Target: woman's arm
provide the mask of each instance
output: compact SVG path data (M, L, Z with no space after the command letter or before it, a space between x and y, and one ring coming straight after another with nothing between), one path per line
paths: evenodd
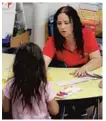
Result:
M46 69L52 60L51 58L45 55L43 55L46 67Z
M56 100L54 99L56 98L52 99L51 101L47 102L48 108L49 113L52 115L57 115L59 112L59 106Z
M89 62L84 65L84 67L85 67L87 71L90 71L95 69L101 66L102 64L102 58L100 54L100 51L98 50L94 52L93 51L90 55L89 53L89 58L90 58Z
M56 49L54 43L53 37L48 37L48 38L44 46L43 50L43 54L46 66L47 68L48 66L52 60L56 52Z
M10 112L10 99L8 99L4 94L2 90L2 106L3 112Z
M85 76L86 75L86 71L90 71L95 69L101 66L102 64L102 58L99 50L96 51L89 54L89 56L90 60L87 62L89 63L87 63L83 66L75 71L74 75L77 76Z

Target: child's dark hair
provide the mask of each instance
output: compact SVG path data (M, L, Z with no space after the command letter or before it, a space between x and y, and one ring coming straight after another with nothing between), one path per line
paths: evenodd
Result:
M11 87L12 88L11 93L12 100L13 102L17 99L21 97L22 105L23 103L23 108L25 108L25 106L29 106L32 110L32 103L31 99L34 98L38 103L41 98L40 91L39 92L39 88L41 85L44 90L47 83L46 71L45 64L42 52L41 50L36 44L32 43L27 43L19 48L16 54L13 66L14 77L14 81Z

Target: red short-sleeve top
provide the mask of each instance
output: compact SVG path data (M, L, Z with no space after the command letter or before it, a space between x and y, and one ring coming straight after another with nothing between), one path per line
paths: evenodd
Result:
M67 49L65 49L61 52L62 51L56 51L55 44L54 46L54 41L53 37L48 37L48 40L47 40L45 45L43 49L43 54L51 58L52 59L56 53L56 55L57 59L66 63L68 67L69 66L74 66L82 64L87 63L89 58L89 54L96 51L97 50L99 50L99 47L94 34L91 29L85 28L82 29L83 34L84 46L84 55L86 55L82 58L80 54L78 53L76 49L72 52L69 50L68 51L68 47L67 45L65 46Z

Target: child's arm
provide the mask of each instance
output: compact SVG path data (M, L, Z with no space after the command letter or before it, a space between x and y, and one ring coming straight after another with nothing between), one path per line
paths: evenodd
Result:
M48 108L49 113L52 115L57 115L59 112L59 106L56 100L54 99L56 98L52 99L51 101L47 102Z
M59 112L59 106L56 100L55 101L56 93L55 94L54 90L51 83L49 81L46 87L46 96L45 94L46 98L46 101L48 110L51 115L57 115Z
M2 90L2 106L3 112L9 112L10 110L10 99L8 99L4 94Z

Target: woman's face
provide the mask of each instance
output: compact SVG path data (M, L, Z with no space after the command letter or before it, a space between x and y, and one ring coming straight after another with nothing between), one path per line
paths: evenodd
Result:
M72 35L73 31L73 26L69 19L69 17L64 13L60 13L57 18L57 27L61 35L66 38Z

